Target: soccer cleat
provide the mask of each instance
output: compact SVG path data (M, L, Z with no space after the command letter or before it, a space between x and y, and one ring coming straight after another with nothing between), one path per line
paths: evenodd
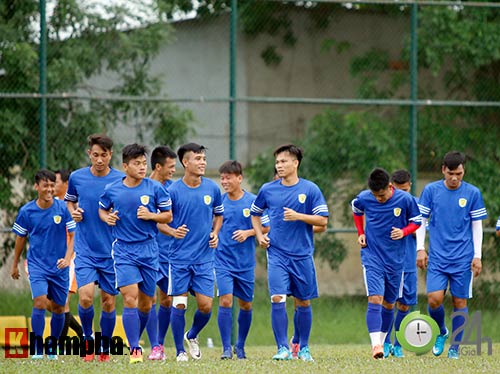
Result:
M272 357L273 360L291 360L292 358L292 354L290 350L286 347L285 346L281 346L278 350L277 354Z
M224 349L222 354L221 357L222 360L232 359L233 355L231 348L229 347Z
M234 353L235 353L237 358L240 359L245 359L247 358L245 352L244 348L241 348L237 346L234 346Z
M314 360L311 355L308 346L301 348L299 352L298 353L298 359L308 362L313 362Z
M136 363L143 362L143 360L142 349L137 347L138 348L133 348L131 351L130 360L130 364L134 364Z
M44 355L42 354L34 354L36 355L32 355L31 358L33 360L42 360L44 359Z
M448 358L454 359L458 359L459 358L459 354L458 350L454 348L450 348L448 352Z
M95 356L94 352L89 354L87 354L83 357L83 361L86 362L90 362L94 360ZM88 349L89 340L93 340L93 338L85 338L85 343L86 351L87 353Z
M399 345L395 345L393 348L392 355L397 358L401 358L404 357L404 354L401 346Z
M383 359L384 357L384 350L382 345L377 345L373 347L372 348L372 357L375 359Z
M384 358L387 358L391 353L392 355L393 349L393 345L390 343L384 343L383 348Z
M189 352L192 358L196 360L197 360L201 359L202 355L200 350L199 343L197 338L189 339L188 337L188 333L187 331L184 335L184 339L188 345L189 347Z
M446 332L444 335L440 334L436 339L436 341L432 349L432 353L436 356L440 356L443 352L444 350L444 346L445 342L449 336L449 332L447 328L446 327Z
M177 355L176 360L178 362L187 362L189 361L187 353L184 351L182 352L181 352Z
M48 360L52 360L54 361L58 360L58 356L55 354L48 354L47 357Z
M109 362L110 360L110 354L108 353L103 353L105 352L101 353L100 353L98 357L98 361L101 362Z
M153 348L149 356L148 357L149 360L165 360L164 348L163 345L160 344L160 345L153 347Z
M290 349L292 354L292 358L297 359L298 357L298 353L300 348L299 343L293 343L293 336L290 340Z

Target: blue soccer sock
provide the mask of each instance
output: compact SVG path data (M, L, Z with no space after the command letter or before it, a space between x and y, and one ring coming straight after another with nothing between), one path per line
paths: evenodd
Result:
M204 313L199 310L196 310L196 311L193 318L193 323L191 328L188 332L187 337L190 339L196 338L201 330L204 328L209 321L211 316L211 312L207 313Z
M394 328L396 332L399 331L402 320L410 313L410 312L409 308L407 311L403 311L399 310L397 311L394 324ZM400 346L400 344L397 338L397 336L395 336L394 346Z
M298 344L300 340L299 329L299 319L298 314L299 316L298 310L296 307L294 310L293 322L294 326L294 331L292 339L292 341L294 344Z
M238 317L238 336L236 346L242 349L245 345L246 339L248 335L252 320L252 316L253 314L252 309L248 310L244 310L240 309Z
M101 314L100 325L103 339L102 340L102 352L109 352L109 347L113 333L116 323L116 310L109 312L102 311Z
M392 326L394 319L394 310L392 309L388 309L382 306L381 313L381 319L382 321L381 326L381 330L382 334L388 335L388 331ZM385 336L384 339L385 341Z
M224 350L231 348L231 341L232 319L232 308L225 307L219 306L218 313L218 323L222 344Z
M298 306L298 316L299 324L298 322L300 340L299 343L301 349L308 346L308 343L312 326L312 306L310 305L306 307Z
M459 343L463 340L462 339L464 331L463 326L465 322L465 318L462 316L455 316L452 321L452 334L451 334L453 337L453 332L461 328L462 328L460 332L455 336L455 342L453 340L451 343L450 348L457 350L459 345L454 342ZM455 308L454 307L453 312L462 312L466 314L468 317L468 308L467 306L464 308Z
M143 311L138 310L139 324L139 337L141 336L147 325L149 319L150 311L146 312L141 312Z
M83 308L79 303L78 307L78 311L81 322L82 327L84 334L85 337L89 338L93 335L93 331L94 308L92 304L89 308Z
M151 347L154 347L159 345L158 338L158 318L156 308L156 304L153 304L149 314L148 323L147 321L146 327L147 335L148 335Z
M40 339L36 339L35 342L36 345L35 350L36 354L43 354L43 334L45 326L45 309L39 309L32 307L31 323L32 331L35 335L35 337L40 337ZM42 344L36 344L36 342L40 343Z
M369 302L368 305L366 315L366 322L369 334L370 333L377 332L381 332L382 320L381 312L382 310L382 305L378 304L374 304Z
M139 333L140 325L138 313L138 308L128 308L124 307L123 310L122 319L123 325L129 345L131 350L139 347L139 341L140 335Z
M159 344L163 345L164 343L165 336L169 327L172 309L171 307L165 307L162 305L160 305L157 317L158 323L158 340Z
M171 317L171 326L174 342L176 347L177 355L182 352L185 352L183 341L184 341L185 317L185 309L178 309L173 306Z
M65 316L64 312L62 313L54 313L53 311L52 316L50 321L51 333L51 337L58 339L56 340L58 341L64 326ZM47 354L53 354L53 355L57 354L57 349L53 352L50 348L50 353L48 350Z
M434 319L440 329L440 334L443 335L446 333L445 318L445 313L443 305L440 305L440 306L434 309L433 309L429 306L428 305L428 310L430 317Z
M283 346L289 348L287 338L288 321L288 317L286 311L286 302L281 302L279 303L272 303L271 314L271 318L272 326L276 342L278 349Z

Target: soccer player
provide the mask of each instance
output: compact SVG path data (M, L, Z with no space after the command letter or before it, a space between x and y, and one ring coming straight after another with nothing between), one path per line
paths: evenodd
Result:
M500 238L500 217L499 215L496 225L496 236L499 236Z
M159 248L159 271L157 281L159 287L160 303L159 311L156 310L156 294L155 294L146 329L148 334L152 349L148 359L153 360L165 360L164 345L164 339L170 323L172 299L168 294L168 282L169 254L173 240L173 237L158 233L157 237L157 241ZM149 178L160 182L166 189L173 183L172 179L176 170L176 162L177 156L175 152L166 146L159 146L154 149L151 154L151 162L152 172Z
M113 256L116 275L116 285L123 297L124 306L123 315L123 324L130 347L130 363L143 362L142 350L139 346L139 338L147 323L155 292L158 267L158 245L156 239L158 232L157 223L169 223L172 219L171 200L167 191L159 182L146 178L147 165L146 150L144 146L134 143L124 147L122 151L122 165L126 174L124 178L106 186L99 202L99 215L101 219L113 228Z
M472 278L479 275L482 269L481 257L483 232L482 221L487 218L487 212L479 189L463 180L465 169L466 157L462 152L451 151L444 156L441 170L445 179L430 183L424 187L419 200L419 206L423 219L422 226L425 227L426 220L430 218L429 229L429 256L424 247L426 231L422 228L417 231L417 266L422 269L427 268L427 286L428 308L430 316L436 321L440 329L440 334L437 338L432 351L435 356L441 355L444 349L445 342L449 335L445 322L445 313L443 305L445 292L449 285L452 297L453 311L468 314L467 299L472 298ZM452 336L456 336L456 340L452 341L447 356L456 360L459 356L458 344L462 340L464 319L461 315L452 319Z
M238 337L234 350L238 359L246 359L245 344L252 320L252 304L255 279L254 270L256 265L255 254L255 232L252 226L250 211L251 206L256 196L242 189L241 185L243 178L242 165L237 161L227 161L219 167L221 185L226 192L222 197L222 202L224 206L224 214L222 227L219 236L219 244L215 252L215 273L219 299L218 322L223 348L221 359L231 359L233 355L231 347L231 335L233 319L232 313L233 295L238 297L239 306L238 325ZM261 220L263 226L268 226L269 218L265 215ZM263 232L267 232L268 228L263 228Z
M368 299L366 322L372 346L372 356L375 360L384 358L383 344L390 325L393 323L394 315L393 309L397 298L401 296L404 263L406 248L405 241L401 239L415 232L420 225L421 217L416 201L410 194L394 188L390 182L389 174L383 168L374 168L370 174L368 180L369 189L361 192L351 203L355 225L358 233L358 243L361 247L361 258L365 283ZM363 226L366 219L366 227Z
M396 306L397 310L394 323L394 327L395 331L399 331L401 321L410 313L410 307L417 304L417 294L416 239L414 233L403 238L406 248L404 264L404 276L402 296L397 299ZM391 183L395 188L409 193L411 189L411 175L407 170L401 169L394 172L391 177ZM399 358L404 357L401 345L396 336L393 346L390 338L392 327L392 323L389 327L384 344L384 357L388 357L390 353L395 357Z
M177 362L188 361L188 356L184 348L183 338L188 345L191 357L198 361L202 356L197 338L198 334L209 321L211 314L214 288L213 253L218 243L218 236L222 223L223 208L220 190L216 183L204 177L206 165L205 147L194 143L188 143L180 147L176 153L184 168L184 176L169 187L169 191L172 200L173 222L169 225L159 225L160 232L174 237L169 259L170 263L168 292L173 298L172 302L171 327L177 354ZM185 322L185 315L188 299L188 292L193 293L196 299L197 307L191 328L184 334Z
M300 350L297 357L305 361L313 361L309 348L309 338L312 325L312 314L311 299L318 297L316 273L313 257L313 226L326 226L328 219L328 207L320 190L314 183L298 176L298 169L303 156L302 149L292 144L286 144L279 147L274 151L275 165L280 179L264 184L261 188L251 209L252 222L259 245L267 249L268 269L268 284L272 302L271 317L272 326L278 350L277 354L273 356L273 360L288 360L292 358L287 336L288 320L286 309L286 295L292 295L296 299L298 307L298 325L300 332ZM263 235L260 218L267 208L271 228L268 236Z
M91 165L77 170L71 173L65 198L69 210L77 226L75 234L75 269L79 299L78 310L85 338L88 346L93 347L93 327L94 311L93 302L96 282L101 290L101 301L102 309L100 321L100 325L104 343L99 355L99 361L109 361L109 344L116 323L115 296L118 292L115 287L115 273L111 254L113 238L111 228L99 219L99 198L107 184L123 178L124 174L110 166L113 142L108 136L100 134L93 134L88 137L88 148L87 152ZM84 361L94 361L94 352L84 355Z
M37 337L42 337L45 325L45 311L48 303L52 312L51 325L51 336L59 339L64 323L64 308L68 294L69 274L68 267L73 254L73 233L76 226L64 202L60 200L54 199L54 188L56 177L53 172L42 169L36 173L34 187L38 195L37 199L29 202L20 209L12 230L16 235L14 254L11 275L13 279L19 279L19 272L18 265L20 256L29 238L30 248L27 255L30 285L33 299L32 317L32 330ZM33 359L44 359L43 343L37 339ZM57 360L57 352L47 352L48 359Z

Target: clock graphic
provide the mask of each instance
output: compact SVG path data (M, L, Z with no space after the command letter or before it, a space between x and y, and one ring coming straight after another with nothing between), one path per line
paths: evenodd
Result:
M407 350L415 353L419 355L426 353L431 350L439 333L439 328L436 322L429 316L422 314L418 311L416 311L409 314L402 320L399 331L396 332L396 336L402 347Z

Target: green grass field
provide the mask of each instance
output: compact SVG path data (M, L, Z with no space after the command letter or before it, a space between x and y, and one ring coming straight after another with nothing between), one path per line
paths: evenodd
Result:
M28 359L5 359L3 353L0 359L0 373L61 373L66 372L89 373L101 372L106 373L205 373L278 373L282 374L293 373L367 373L371 372L392 373L500 373L500 344L495 344L493 348L493 356L486 356L484 347L482 356L461 356L459 360L448 359L445 354L441 357L435 357L430 354L419 356L407 352L406 357L400 359L390 358L383 360L373 360L370 356L370 348L368 344L360 345L343 345L313 345L311 350L316 362L308 363L297 360L282 362L272 361L271 357L275 352L274 346L248 346L247 351L248 360L220 360L220 348L203 348L203 358L199 361L190 361L186 363L176 363L174 357L175 353L173 349L167 349L167 360L163 362L154 362L148 361L132 365L128 363L128 355L122 356L114 356L110 363L86 363L77 357L71 356L60 356L59 361L32 361Z

